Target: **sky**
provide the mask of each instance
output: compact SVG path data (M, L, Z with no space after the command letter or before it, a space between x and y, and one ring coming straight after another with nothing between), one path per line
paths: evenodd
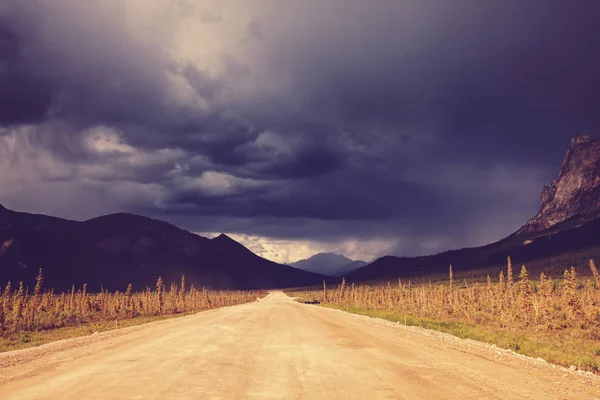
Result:
M224 231L261 255L279 262L292 262L321 251L333 251L367 261L385 254L412 256L489 243L513 233L538 211L540 189L556 175L572 134L600 135L600 44L597 23L600 5L596 0L560 1L398 0L247 0L241 1L189 0L3 0L0 4L0 203L11 209L83 220L107 213L130 212L166 220L185 229L208 236Z

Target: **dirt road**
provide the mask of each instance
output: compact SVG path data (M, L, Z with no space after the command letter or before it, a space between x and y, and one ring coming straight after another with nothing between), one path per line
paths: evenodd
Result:
M32 399L543 399L600 399L600 381L596 377L583 375L507 354L490 347L341 312L293 302L284 293L274 292L260 302L205 312L199 314L93 336L0 355L0 399Z

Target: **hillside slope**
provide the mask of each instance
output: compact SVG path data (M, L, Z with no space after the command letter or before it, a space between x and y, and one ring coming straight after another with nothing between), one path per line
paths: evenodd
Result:
M263 259L225 235L209 239L178 228L165 222L131 214L116 214L99 217L83 222L71 221L47 216L15 212L0 206L0 283L4 284L10 280L15 284L21 281L31 286L39 268L44 270L45 286L60 290L67 290L74 283L77 287L87 282L89 290L99 290L102 286L114 290L124 290L130 282L138 289L154 285L158 276L162 276L165 282L178 282L184 273L188 283L201 287L229 289L277 288L304 285L320 284L325 277Z
M349 274L347 278L352 281L423 276L434 274L447 274L449 265L453 266L454 271L475 271L492 267L506 267L507 256L511 257L513 264L520 265L525 263L532 274L537 274L542 270L561 273L564 268L574 265L580 268L585 267L589 258L600 258L600 219L596 218L573 227L569 220L545 231L533 234L514 234L504 239L486 246L447 251L435 255L418 257L402 257L386 256L378 259L374 262Z
M509 255L515 264L525 264L534 273L551 268L558 274L562 269L574 265L581 267L590 258L600 258L600 142L585 135L578 135L573 137L557 177L551 184L543 188L540 200L540 211L519 230L506 238L486 246L447 251L439 254L414 258L386 256L350 274L348 278L352 280L368 280L385 278L418 276L442 273L447 273L450 263L456 272L504 266Z

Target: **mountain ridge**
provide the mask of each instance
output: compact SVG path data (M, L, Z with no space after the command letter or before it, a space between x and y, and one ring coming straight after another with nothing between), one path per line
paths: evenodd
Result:
M384 256L348 275L351 280L367 280L447 273L450 263L456 271L474 271L505 265L508 255L517 263L531 263L541 265L553 259L569 264L569 259L587 263L587 259L581 260L579 255L584 254L588 257L600 257L600 176L600 140L594 139L586 135L574 135L572 139L556 179L543 188L540 198L540 211L516 232L498 241L482 246L450 250L428 256L410 257Z
M322 253L286 266L264 259L223 233L211 240L160 220L128 213L109 214L84 221L73 221L45 215L17 212L0 205L0 281L32 282L39 268L43 268L47 285L58 290L70 288L71 284L88 283L91 290L100 286L123 289L130 283L143 287L152 286L159 275L166 281L178 281L184 273L188 282L207 287L229 289L276 288L320 285L322 281L335 282L330 276L345 276L350 282L446 273L451 263L455 271L476 271L505 265L508 255L517 264L540 265L559 258L561 263L588 262L581 257L600 257L600 141L587 136L577 135L572 140L557 177L542 189L539 212L516 232L498 241L482 246L451 250L427 256L411 257L385 256L356 269L347 257L333 253Z
M137 288L152 287L160 275L165 282L178 282L183 274L189 283L216 289L240 289L275 288L319 284L327 277L272 262L256 255L239 243L223 234L212 240L179 228L164 221L134 214L120 213L101 216L84 221L73 221L45 215L16 212L0 205L0 243L5 243L0 252L0 282L33 282L39 268L44 270L46 286L59 290L68 290L74 283L77 287L87 282L89 290L98 290L101 286L123 291L130 282Z

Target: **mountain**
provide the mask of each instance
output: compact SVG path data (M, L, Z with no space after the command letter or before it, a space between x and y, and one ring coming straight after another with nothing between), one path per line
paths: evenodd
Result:
M600 142L587 136L579 135L572 138L571 143L556 179L542 190L540 211L515 233L499 241L485 246L447 251L435 255L416 257L403 257L385 256L349 274L347 278L354 281L421 276L435 274L447 274L450 263L455 271L472 271L475 275L478 270L495 269L506 265L506 260L509 255L515 265L526 264L531 274L537 274L542 271L560 273L563 269L573 265L580 268L587 268L587 259L592 258L600 259Z
M600 209L600 141L585 135L577 135L572 138L571 143L561 167L557 178L543 188L541 195L541 205L539 213L528 221L517 233L529 233L542 231L568 219L573 218L582 220L591 217L598 216Z
M367 264L366 262L358 260L354 261L342 255L331 253L319 253L309 258L301 260L291 264L293 267L308 271L326 275L339 277L357 269Z
M212 239L205 238L158 220L130 214L114 214L95 218L84 222L72 221L48 216L15 212L0 206L0 283L4 284L10 280L15 284L21 281L31 286L39 268L43 268L45 287L66 291L73 284L79 287L85 282L93 292L103 287L113 290L124 290L130 282L138 289L153 287L158 276L162 276L165 282L178 282L185 273L187 283L200 287L229 289L277 288L320 284L327 277L269 261L258 256L224 234Z

